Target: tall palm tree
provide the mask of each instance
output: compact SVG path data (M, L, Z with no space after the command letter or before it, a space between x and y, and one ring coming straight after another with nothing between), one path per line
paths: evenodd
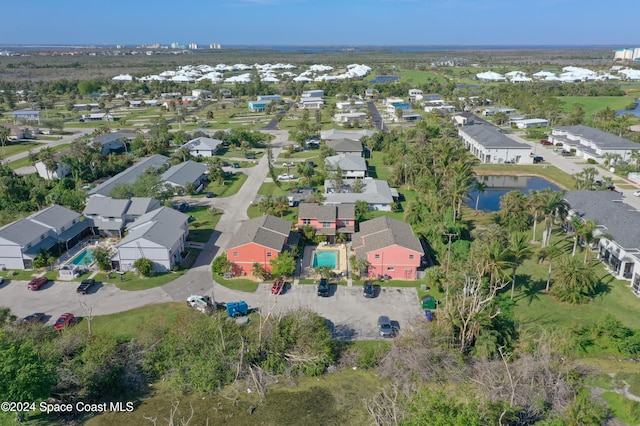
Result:
M565 218L570 206L564 198L565 194L565 191L554 191L549 188L546 188L540 192L542 199L541 209L544 215L544 227L542 247L546 247L550 241L553 224L556 217Z
M488 187L486 183L476 180L475 181L472 187L472 188L476 193L475 211L477 212L479 203L480 195L485 193Z
M511 293L510 297L513 300L516 281L517 269L525 260L531 256L532 250L525 234L514 234L511 239L509 249L510 249L513 265Z
M3 163L6 159L6 144L10 135L11 132L9 128L2 126L0 126L0 143L3 149L3 154L2 161Z
M549 293L550 284L551 280L552 268L553 260L559 256L563 251L554 243L540 249L538 253L538 257L540 261L548 260L549 264L545 291Z
M512 258L512 254L511 250L498 242L494 241L486 247L486 251L482 254L483 262L483 275L489 275L490 281L490 287L492 290L497 279L508 277L509 273L514 268L515 264Z
M535 244L536 240L536 235L538 215L541 211L542 203L542 198L540 192L536 190L531 190L527 198L527 205L533 215L533 236L532 240Z
M560 260L556 269L556 283L553 292L560 300L575 304L586 302L594 293L598 283L598 277L593 265L583 263L573 257L565 256Z

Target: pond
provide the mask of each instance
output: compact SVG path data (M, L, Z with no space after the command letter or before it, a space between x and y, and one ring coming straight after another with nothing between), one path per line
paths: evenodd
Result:
M621 116L619 115L630 114L637 116L635 117L640 117L640 99L635 99L636 106L634 109L630 110L621 110L617 111L616 115Z
M530 190L541 190L546 188L550 188L554 190L559 190L560 188L554 184L542 178L533 176L476 176L477 180L483 182L487 185L487 190L480 197L477 209L486 212L494 212L499 210L500 198L506 193L517 189L527 195ZM475 209L477 192L473 190L469 192L469 197L465 203L470 208Z

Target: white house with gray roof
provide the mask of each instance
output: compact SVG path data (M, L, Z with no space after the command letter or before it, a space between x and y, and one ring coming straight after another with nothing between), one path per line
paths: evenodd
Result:
M15 221L0 228L0 266L9 269L31 269L34 258L43 250L47 250L54 256L76 245L81 238L89 234L92 223L90 220L84 220L79 213L55 204L25 218Z
M102 155L108 155L112 153L119 153L125 151L127 142L129 138L124 133L118 132L112 132L95 137L93 140L94 143L99 143L102 147Z
M85 217L92 220L94 233L107 236L122 237L124 228L128 223L132 222L141 216L153 210L158 209L161 205L160 201L152 198L142 197L134 197L130 199L114 199L110 197L92 197L87 202L83 213Z
M321 131L321 139L326 141L333 140L344 139L348 139L360 141L363 137L367 136L372 136L376 132L371 130L370 130L346 131L335 129L331 129L329 130Z
M580 156L586 159L592 159L599 163L604 163L606 154L615 154L620 155L622 161L630 161L632 153L640 150L640 144L594 128L582 125L566 126L553 128L550 141L556 144L561 143L564 150L568 151L575 150L576 156Z
M162 174L161 178L164 183L170 185L175 188L185 188L188 184L193 184L197 194L201 190L206 180L206 173L209 167L205 164L195 162L190 160L171 167Z
M344 181L344 187L339 189L333 187L334 182L326 179L324 185L325 189L324 200L323 205L355 204L358 201L366 201L370 210L391 211L393 203L396 201L393 190L389 186L387 182L383 180L377 180L370 177L362 178L363 186L361 192L355 193L353 187L353 183L357 180L353 179Z
M169 158L159 154L157 154L150 157L145 158L125 170L88 191L89 197L108 197L115 186L123 184L129 185L135 183L139 176L140 176L148 169L158 170L169 165Z
M199 137L189 141L180 148L188 148L191 155L195 157L211 157L215 155L219 147L223 142L220 140L207 137Z
M610 191L569 191L564 195L571 208L568 217L577 216L585 220L592 220L596 222L597 228L594 234L601 237L590 249L598 251L598 259L604 263L608 271L616 278L630 280L633 292L640 297L640 212L623 202L620 194Z
M501 133L498 128L492 125L482 124L471 124L458 128L458 133L466 148L483 163L492 164L512 163L517 164L533 164L533 158L530 154L532 149L529 145L515 141Z
M184 250L188 234L188 215L167 207L161 207L141 216L126 227L127 235L116 246L117 252L112 258L116 268L122 271L131 271L136 260L143 257L149 259L153 264L154 272L169 272L173 266L183 260L181 255Z
M339 169L341 170L343 178L364 178L367 174L367 167L366 160L362 157L353 155L339 154L340 155L330 156L325 158L325 169L335 171Z
M364 155L364 148L362 143L356 140L348 139L337 139L335 140L328 140L325 142L327 147L333 151L337 154L342 154L363 157Z

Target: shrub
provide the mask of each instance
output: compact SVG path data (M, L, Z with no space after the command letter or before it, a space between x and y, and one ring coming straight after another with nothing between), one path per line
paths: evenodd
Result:
M597 163L595 159L589 158L588 160L587 158L587 163L590 164L595 164Z
M153 263L148 259L143 257L136 260L133 265L138 271L142 276L147 277L151 276L153 272Z

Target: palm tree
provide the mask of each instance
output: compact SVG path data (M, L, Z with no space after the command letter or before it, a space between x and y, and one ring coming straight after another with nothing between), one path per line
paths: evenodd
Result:
M3 155L2 161L3 163L6 159L6 144L11 133L10 129L6 127L2 126L0 126L0 144L2 145L3 151Z
M536 240L536 235L537 221L538 215L541 211L542 203L542 198L540 192L536 190L531 190L528 195L527 204L528 208L532 211L533 215L533 236L532 240L535 244Z
M475 181L472 187L472 188L476 193L475 211L477 212L479 203L480 195L485 193L488 187L486 183L476 180Z
M565 301L574 304L583 303L588 301L589 297L594 294L598 283L598 277L593 265L583 263L573 257L568 256L564 256L560 261L556 270L556 284L554 287L553 292L561 301Z
M549 243L554 220L557 217L564 218L569 210L569 206L566 200L564 199L565 191L554 191L549 188L546 188L540 192L541 196L541 208L544 215L544 230L543 234L542 247L546 247Z
M527 239L525 234L514 234L511 239L510 243L510 247L511 255L514 265L513 266L513 271L511 291L511 299L513 299L517 272L517 268L532 254L532 250Z
M550 284L551 280L552 266L553 260L562 253L562 250L554 243L540 249L538 253L538 257L540 261L548 260L549 264L545 292L549 292Z
M494 241L486 247L486 251L482 254L483 260L483 274L486 275L488 274L490 278L490 287L492 290L497 279L508 277L508 271L513 269L515 265L511 252L508 248L496 241Z

